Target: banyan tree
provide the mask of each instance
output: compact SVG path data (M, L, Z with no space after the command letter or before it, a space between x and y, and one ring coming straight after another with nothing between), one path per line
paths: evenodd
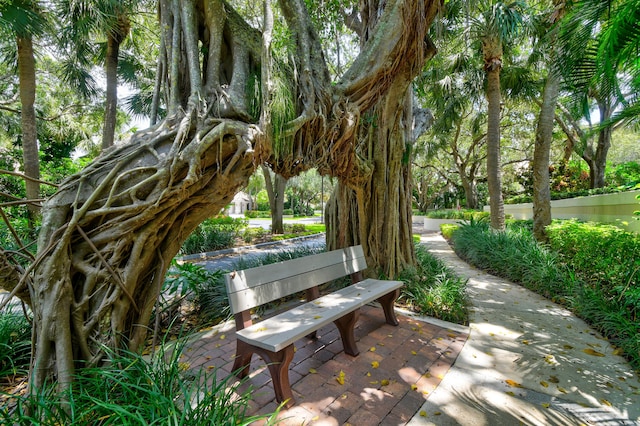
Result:
M227 3L220 0L159 0L160 37L159 84L167 109L167 118L106 151L80 173L69 177L43 207L37 259L23 277L30 287L35 347L31 384L37 388L53 378L64 388L70 384L76 368L100 365L105 347L139 350L146 341L149 321L168 267L185 239L200 222L221 210L246 183L256 167L265 164L286 178L312 167L339 180L345 192L342 209L354 213L336 214L333 223L365 241L369 257L380 267L381 250L402 253L386 245L410 243L410 209L407 192L408 136L411 120L408 86L434 49L426 33L442 0L360 0L361 50L347 72L332 80L304 0L280 0L275 5L265 0L259 28L253 27ZM271 46L275 7L289 37L290 55L276 57ZM394 209L398 214L381 218ZM405 261L411 260L411 247Z

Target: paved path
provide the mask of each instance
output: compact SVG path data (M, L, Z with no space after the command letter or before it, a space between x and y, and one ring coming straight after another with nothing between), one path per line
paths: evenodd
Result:
M466 329L440 322L426 322L408 315L398 315L399 326L395 327L385 323L382 308L366 305L362 310L355 332L360 353L356 358L345 354L336 327L331 324L318 330L318 339L302 338L294 344L296 349L289 374L296 405L279 413L280 425L350 425L354 426L385 425L402 425L409 422L446 374L466 341ZM229 375L235 353L235 333L232 321L228 322L200 335L185 346L181 361L191 368L217 372L218 378ZM239 391L252 393L247 415L269 414L277 409L271 378L264 362L255 355L252 360L249 379L241 384ZM337 382L342 371L344 375L344 383Z
M409 425L592 425L640 425L640 382L626 361L615 354L612 346L585 323L560 306L519 286L485 273L469 266L458 258L440 234L423 234L420 241L461 276L469 278L467 291L472 307L470 315L470 335L452 368L438 387L429 397L421 409L423 415L416 415Z

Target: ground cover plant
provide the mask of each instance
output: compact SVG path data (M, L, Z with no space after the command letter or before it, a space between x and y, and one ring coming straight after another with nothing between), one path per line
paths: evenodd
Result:
M417 265L413 268L405 270L398 279L405 282L405 286L401 290L399 302L415 312L447 321L465 325L468 324L468 313L467 308L468 304L465 294L465 290L467 281L455 275L443 262L432 255L425 246L417 244L416 249Z
M72 389L63 393L57 392L54 386L47 386L37 394L23 396L12 395L0 409L0 423L10 425L48 425L77 424L106 425L216 425L247 425L259 419L245 415L250 397L249 391L237 394L238 383L232 383L228 377L218 378L216 370L195 372L180 360L185 341L181 340L169 350L161 350L150 357L125 351L113 352L105 348L105 355L109 361L106 366L85 368L77 374ZM273 424L272 420L265 416L266 424Z
M552 241L551 246L542 246L532 237L532 223L528 221L509 221L505 232L493 232L485 222L472 221L461 225L452 234L451 242L457 254L470 263L489 272L520 284L570 309L609 339L619 353L627 357L634 369L640 370L640 323L638 319L638 291L637 278L639 245L637 237L592 224L567 223L557 222L549 228ZM613 263L620 262L627 257L626 265L613 267Z

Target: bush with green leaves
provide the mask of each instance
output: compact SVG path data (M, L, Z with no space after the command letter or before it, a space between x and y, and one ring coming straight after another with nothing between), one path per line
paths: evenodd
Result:
M640 332L640 236L634 233L627 232L615 226L590 222L580 222L576 220L555 221L546 228L551 247L559 253L563 261L570 265L580 278L596 292L600 293L605 300L618 304L620 308L628 310L631 319L639 322Z
M447 321L462 324L468 324L467 299L465 295L465 290L467 281L454 274L443 262L432 255L425 246L417 244L416 249L417 263L415 267L409 268L402 272L398 279L404 281L405 284L401 290L399 301L405 304L413 311Z
M548 246L541 245L533 238L531 221L508 221L506 232L493 232L485 222L472 222L461 225L453 234L452 240L455 251L459 256L475 266L524 286L552 300L565 305L608 338L612 344L622 349L634 369L640 369L640 348L638 312L640 295L633 278L638 272L636 247L625 237L617 237L617 232L605 227L608 231L579 230L575 228L576 224L570 221L563 225L559 222L549 228L555 242ZM622 268L612 266L627 256L627 268L633 262L630 270L625 273ZM615 278L616 282L603 283L602 278ZM612 271L600 270L610 264ZM591 280L590 274L601 278ZM554 251L555 246L561 251Z
M489 212L480 211L476 210L457 210L448 209L444 210L438 210L428 211L426 214L426 218L437 219L469 220L474 219L478 220L489 216Z
M260 418L247 416L248 402L251 398L249 391L240 392L233 376L217 377L218 370L191 370L181 359L185 341L181 341L168 350L165 344L160 351L150 356L145 356L123 350L115 352L105 347L106 366L79 369L69 392L58 392L53 384L37 394L21 396L11 395L7 404L0 408L0 424L58 426L62 424L105 425L248 425ZM273 424L273 419L262 415L268 424Z
M201 223L190 235L184 243L180 251L181 255L200 253L228 248L233 246L242 229L246 227L248 223L246 219L240 218L234 218L227 216L218 216L208 219Z
M161 309L171 310L170 306L177 306L182 300L189 299L194 306L200 323L209 326L229 318L230 313L224 280L225 271L221 270L210 271L201 265L190 263L181 263L174 262L165 280L162 293L166 301ZM167 320L173 321L174 317Z

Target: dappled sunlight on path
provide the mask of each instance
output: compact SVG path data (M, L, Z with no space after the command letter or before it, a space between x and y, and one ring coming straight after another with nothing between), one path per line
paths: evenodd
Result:
M511 421L533 424L633 424L640 420L640 382L626 361L615 353L615 349L602 337L581 320L562 307L521 287L468 266L455 255L440 234L423 235L422 240L436 256L441 258L460 275L469 278L467 291L472 307L470 314L470 336L454 366L441 385L423 407L429 409L440 408L443 417L432 424L494 425Z

